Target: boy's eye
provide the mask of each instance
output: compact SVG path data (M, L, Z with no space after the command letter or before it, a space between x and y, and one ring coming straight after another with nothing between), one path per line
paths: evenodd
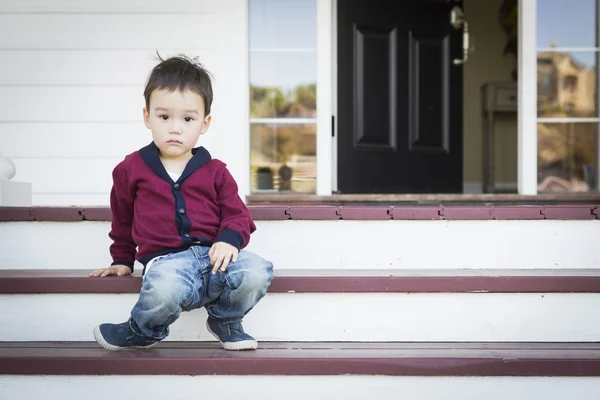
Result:
M190 117L186 117L184 118L185 122L190 122L194 119Z
M160 115L159 118L163 120L168 120L169 117L166 115Z

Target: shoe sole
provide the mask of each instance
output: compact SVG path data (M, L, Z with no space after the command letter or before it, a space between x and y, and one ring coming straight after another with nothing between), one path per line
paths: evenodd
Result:
M252 350L256 350L258 346L257 340L246 340L235 342L222 342L218 336L211 329L207 320L206 325L207 330L219 341L225 350L234 351Z
M112 345L106 341L102 335L100 329L99 325L94 328L93 333L95 339L100 346L105 349L111 351L117 351L137 349L147 349L155 346L158 342L149 345L143 346L133 346L123 347Z

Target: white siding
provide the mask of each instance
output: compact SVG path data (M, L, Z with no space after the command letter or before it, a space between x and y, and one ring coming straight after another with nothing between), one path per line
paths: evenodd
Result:
M3 54L10 62L0 64L0 85L80 86L131 86L138 88L146 82L147 74L156 63L156 55L154 51L142 50L91 50L66 50L3 50ZM180 50L161 50L161 56L168 56L181 52L193 54L202 52L202 63L211 70L217 66L213 51L205 51L181 48ZM43 60L43 68L40 67L40 60ZM77 66L68 68L65 66ZM138 97L143 96L140 92Z
M180 0L167 3L155 0L103 1L30 1L2 0L0 4L0 153L12 159L18 168L15 180L32 182L33 186L33 204L38 205L107 205L113 167L127 154L149 143L152 138L142 123L143 87L151 68L156 64L156 51L165 57L179 52L198 57L214 76L213 124L200 143L226 162L239 183L241 194L247 193L247 92L247 0Z
M183 13L187 14L194 13L207 13L214 12L216 1L169 0L167 8L164 0L86 0L82 1L74 0L3 0L0 3L0 12L21 13L23 12L28 13L34 12L43 13L48 13L52 12L59 13L139 13Z

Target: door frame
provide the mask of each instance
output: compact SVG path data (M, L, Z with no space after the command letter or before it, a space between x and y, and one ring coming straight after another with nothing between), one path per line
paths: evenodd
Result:
M518 28L519 32L518 39L518 107L517 115L518 133L518 163L517 174L518 194L523 195L537 195L537 175L538 171L537 158L538 153L537 140L537 0L518 0Z
M317 8L317 120L316 132L317 174L316 194L320 196L330 196L337 188L337 141L335 140L337 132L337 83L336 61L337 57L336 34L337 25L336 20L337 0L316 0Z
M317 196L331 196L337 189L337 178L338 174L337 163L337 12L338 0L316 0L317 4L317 135ZM537 61L536 38L537 0L519 0L519 44L518 69L519 73L518 88L519 99L518 104L518 172L517 179L519 195L537 195Z

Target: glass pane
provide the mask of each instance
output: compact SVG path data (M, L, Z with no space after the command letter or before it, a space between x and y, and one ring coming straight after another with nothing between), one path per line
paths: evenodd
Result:
M595 188L596 153L595 155L597 123L553 123L547 124L538 124L538 192L582 192L589 191Z
M251 183L252 191L288 191L316 193L316 124L251 124Z
M277 117L312 118L316 117L316 53L298 53L280 52L274 53L252 52L250 56L250 110L251 118L273 118Z
M537 0L537 48L547 48L556 46L561 47L596 47L595 30L595 0ZM504 0L509 2L514 0Z
M250 48L305 48L316 49L316 0L249 0L249 9Z
M539 52L537 58L538 117L594 117L598 115L595 98L596 76L596 52L565 53L561 52Z

